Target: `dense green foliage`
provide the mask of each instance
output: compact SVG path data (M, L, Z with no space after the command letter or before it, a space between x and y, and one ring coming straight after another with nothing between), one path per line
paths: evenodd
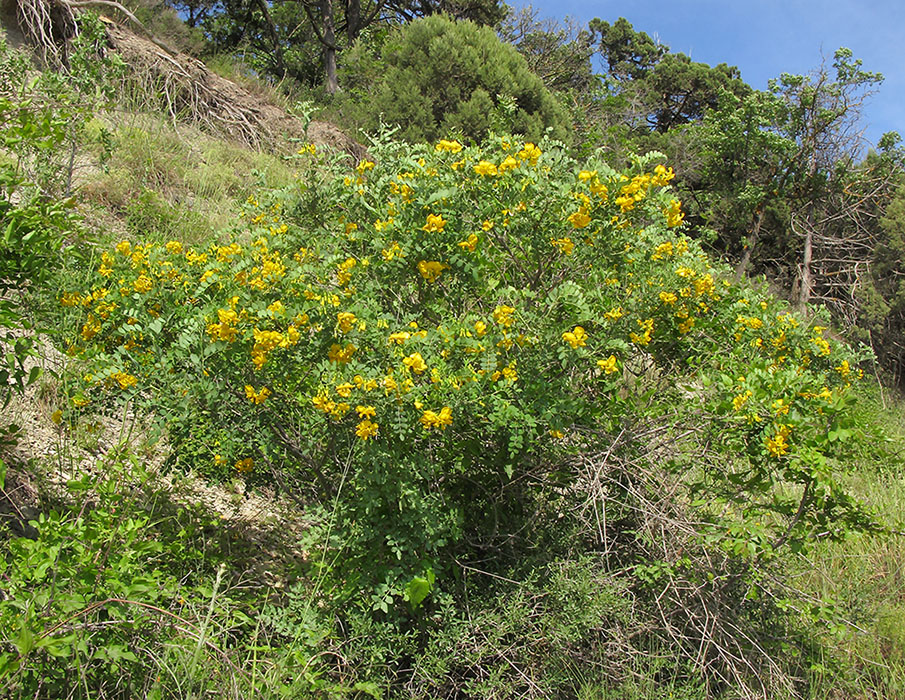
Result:
M905 688L899 545L901 441L863 375L874 370L868 348L851 349L829 329L828 314L806 304L820 299L841 321L861 323L883 358L900 358L901 156L892 137L868 158L840 157L838 136L876 76L840 50L832 73L781 77L767 94L747 89L732 69L699 65L654 43L623 20L573 32L525 21L507 30L515 49L477 25L431 16L388 33L361 31L339 74L348 93L329 101L375 129L367 159L355 164L319 144L294 144L285 160L149 131L144 121L93 120L110 95L112 60L88 62L103 30L88 17L69 72L42 75L28 86L26 64L6 49L2 103L2 283L18 295L0 311L7 357L12 407L33 403L52 427L53 478L9 448L17 436L0 434L0 628L0 692L12 697L593 698L894 697ZM26 388L27 314L64 353L59 374ZM292 505L240 527L232 516L254 492L283 494ZM803 314L744 275L775 270ZM185 508L189 483L230 502ZM39 502L18 506L28 473L43 486ZM590 50L596 46L611 69L601 80L590 71ZM210 21L237 22L230 8L198 6ZM248 7L266 23L291 3ZM73 177L78 158L98 163L85 182ZM117 439L97 437L103 422L121 426ZM331 15L338 20L360 5L346 2ZM168 477L145 463L165 458ZM455 3L482 12L495 3ZM403 12L431 14L423 2Z
M454 22L444 17L432 17L405 25L387 38L377 58L362 57L363 64L355 67L366 79L358 78L352 68L345 78L360 86L357 98L367 105L366 128L376 129L382 121L399 127L398 136L412 142L431 140L453 134L469 139L482 140L490 130L508 131L537 141L549 127L557 138L569 133L564 111L537 76L530 71L524 58L511 46L502 42L491 29L466 22Z

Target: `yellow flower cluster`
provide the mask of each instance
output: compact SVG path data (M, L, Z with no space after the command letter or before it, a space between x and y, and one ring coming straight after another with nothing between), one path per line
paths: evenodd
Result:
M751 397L754 393L750 390L747 390L737 395L733 399L733 409L737 412L741 411L741 410Z
M551 243L553 246L567 255L571 254L574 248L574 243L571 238L567 237L556 239L551 239Z
M268 388L264 387L257 391L250 385L245 385L244 389L246 397L249 401L255 405L263 404L271 394L271 392Z
M475 233L471 233L466 240L459 242L458 246L470 252L474 252L475 251L479 241L478 237Z
M739 315L736 320L737 324L753 330L757 330L763 327L763 322L761 318Z
M426 223L422 228L423 231L431 233L442 233L445 227L448 222L441 216L443 215L428 214Z
M776 432L771 436L766 438L765 445L767 451L771 456L779 458L788 452L790 446L788 442L788 438L791 432L791 426L786 424L780 424L776 426Z
M449 266L439 262L440 261L427 261L423 260L418 263L417 268L422 277L428 282L432 283L438 280L444 270L449 269Z
M514 324L514 316L515 308L505 305L497 306L493 313L493 320L504 329L508 329Z
M586 207L582 205L579 210L569 215L567 219L574 229L582 229L587 227L591 223L591 218Z
M464 146L455 140L447 140L441 139L435 146L435 150L438 152L449 152L455 154L460 152Z
M254 344L251 354L252 360L258 370L267 362L268 354L277 347L287 348L296 343L300 336L297 329L293 326L289 326L285 335L279 331L261 330L256 327L253 331Z
M416 374L421 374L425 372L428 367L420 353L413 353L403 359L403 364Z
M486 160L482 160L473 167L474 171L477 175L484 176L494 176L498 174L498 170L495 164Z
M431 410L425 410L419 420L426 430L437 429L442 431L448 426L452 424L452 412L450 406L445 406L438 412Z
M514 383L518 380L517 365L516 361L513 360L505 367L492 373L491 380L495 382L502 378Z
M582 326L575 326L573 330L562 333L562 339L574 349L586 346L586 341L589 336Z
M357 436L364 441L366 441L376 436L379 428L379 424L368 419L364 419L359 422L355 431Z
M207 325L207 333L211 336L212 340L218 340L228 342L232 342L236 339L237 330L234 325L238 320L238 314L232 309L217 309L219 323L211 324Z
M527 161L531 166L535 166L542 153L539 147L537 147L534 143L528 142L524 146L518 153L518 158L523 161Z
M330 346L328 353L328 360L337 364L346 364L350 362L353 355L357 349L353 344L346 344L345 347L335 343Z
M638 319L637 322L639 328L642 332L640 334L633 332L630 333L630 339L636 344L640 346L647 346L651 340L654 327L654 320L650 318L643 320Z
M667 227L678 227L683 221L685 216L681 209L681 202L677 199L672 199L669 206L664 211L667 221Z
M129 389L137 384L137 377L127 373L119 371L111 375L111 377L119 386L123 390Z
M618 364L617 359L614 355L610 355L606 360L602 359L597 361L597 366L607 375L615 373L618 369Z
M329 396L327 390L323 390L312 398L312 405L334 420L341 420L350 409L350 404L343 402L334 402Z
M354 313L348 312L341 312L337 314L337 327L340 332L344 334L348 333L354 328L357 321L357 318Z
M337 283L341 286L345 286L351 279L352 274L351 270L356 267L357 262L355 258L349 257L342 263L337 266Z

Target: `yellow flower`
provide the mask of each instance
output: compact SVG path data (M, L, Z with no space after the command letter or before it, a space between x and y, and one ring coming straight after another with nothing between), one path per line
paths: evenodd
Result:
M376 410L374 406L369 406L359 405L356 407L356 411L361 419L372 418L376 416Z
M388 262L393 260L396 257L402 257L402 251L397 241L393 241L389 246L389 247L381 251L384 260Z
M426 261L422 260L417 264L417 269L424 279L431 283L437 280L445 269L449 269L448 266L437 261Z
M755 330L759 329L763 327L763 322L760 318L754 317L748 317L741 315L739 315L736 320L736 324Z
M349 398L353 389L355 388L353 384L346 382L336 386L336 392L340 397L345 398Z
M519 158L524 161L528 161L532 166L537 164L538 159L542 153L540 149L533 143L528 142L518 154Z
M682 335L689 333L692 329L695 321L693 317L690 317L678 324L677 328Z
M458 246L470 252L474 252L477 246L479 239L475 233L471 233L467 239L458 243Z
M839 372L842 378L845 379L850 375L851 369L849 362L847 360L843 360L840 365L834 368L835 370Z
M425 410L419 420L427 431L435 428L443 430L452 423L451 407L445 406L438 412L430 410Z
M438 152L446 151L454 154L460 152L463 147L459 142L441 139L435 146L435 150Z
M131 243L127 240L123 240L115 246L115 250L122 255L127 256L131 256Z
M130 374L122 372L118 372L110 376L115 380L121 389L125 390L134 386L137 384L137 378Z
M479 320L474 324L474 328L476 333L479 338L485 335L487 327L485 323Z
M338 364L346 364L351 361L351 358L357 348L352 344L348 344L344 347L334 343L331 346L328 352L328 360Z
M568 237L557 239L551 239L551 244L555 247L560 250L567 255L571 254L574 248L574 242Z
M357 320L356 316L350 312L341 312L337 314L337 326L342 333L348 333L354 326Z
M567 219L575 229L581 229L586 227L590 224L591 219L586 210L585 207L580 207L578 211L571 214L567 218Z
M396 344L401 345L412 336L410 333L405 331L399 331L401 332L396 332L389 335L388 339L391 344L395 343Z
M779 425L774 436L766 438L765 445L768 453L775 457L780 457L788 452L789 446L787 439L791 431L790 425Z
M493 313L493 317L496 323L506 329L510 328L514 321L513 315L515 311L513 307L503 305L496 307Z
M375 163L371 161L367 160L362 160L356 167L356 169L359 174L363 174L367 171L372 169L375 167Z
M447 222L447 221L443 219L441 215L428 214L426 224L422 228L423 231L433 233L442 233Z
M818 335L812 338L811 337L811 342L818 348L819 354L823 356L827 356L831 354L831 349L829 343L822 337ZM815 332L817 332L817 328L814 328Z
M279 314L283 314L285 312L285 308L283 304L279 299L271 304L267 308L268 312L275 316Z
M519 166L519 161L511 156L507 156L500 165L498 170L500 174L504 174L507 170L513 170Z
M651 181L651 184L655 186L664 186L676 176L671 167L667 169L664 165L657 165L654 170L654 176Z
M421 374L428 368L423 358L420 353L414 353L403 359L403 364L410 369L416 374Z
M604 313L604 318L611 321L615 321L622 317L624 313L621 307L616 307Z
M602 359L597 361L596 365L608 375L613 373L618 370L618 365L617 360L613 354L605 360Z
M638 319L637 324L642 331L641 335L633 332L630 333L630 339L636 344L642 346L646 346L650 343L654 327L654 323L653 319L648 319L642 320Z
M484 232L488 232L494 228L494 222L489 220L484 220L482 223L482 229Z
M665 304L670 305L677 303L678 298L676 294L669 292L661 292L659 295L660 300Z
M777 416L789 414L790 406L784 400L780 398L772 402L772 407L774 411Z
M733 407L736 412L739 412L753 394L751 390L747 390L742 393L735 396L733 400Z
M252 458L244 458L246 459L238 460L235 464L235 469L241 473L248 473L252 471L254 462Z
M183 247L181 241L173 240L166 243L165 247L168 253L173 254L181 254L183 251Z
M380 425L367 419L364 419L358 423L355 431L357 436L364 441L374 437L377 433Z
M667 227L675 227L680 225L684 219L684 214L681 210L681 202L677 199L672 199L668 208L663 211L667 219Z
M143 274L142 274L133 282L133 289L137 292L142 293L146 293L150 291L152 287L152 282L150 278Z
M481 160L478 164L474 166L474 171L477 175L486 176L490 176L497 175L498 171L496 165L486 160Z
M588 335L583 327L577 326L570 332L564 332L562 335L563 340L569 344L574 349L585 346Z
M253 386L249 385L244 386L246 396L250 402L256 405L263 404L271 393L271 391L265 387L256 392Z
M673 255L674 249L672 241L667 241L655 247L654 253L651 258L653 260L659 260Z

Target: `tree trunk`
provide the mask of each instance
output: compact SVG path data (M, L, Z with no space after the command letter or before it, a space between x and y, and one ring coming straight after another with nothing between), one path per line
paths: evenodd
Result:
M760 232L764 217L764 209L763 205L759 205L756 211L756 216L743 257L736 269L735 274L735 281L739 282L745 274L753 253L753 251L758 241Z
M813 284L812 280L811 267L813 255L813 231L810 212L809 212L805 222L806 228L804 235L804 245L802 261L800 273L800 285L798 299L798 306L799 310L803 315L806 311L807 305L810 299Z
M323 27L323 35L324 53L326 76L326 90L328 94L335 94L339 89L337 75L336 52L336 41L333 10L333 0L321 0L320 4Z
M347 0L346 19L346 32L348 45L351 46L357 37L361 29L361 5L360 0Z

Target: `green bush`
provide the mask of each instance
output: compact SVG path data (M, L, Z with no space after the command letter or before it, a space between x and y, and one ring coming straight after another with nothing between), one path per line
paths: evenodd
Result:
M377 59L360 50L355 53L359 60L347 66L340 80L359 86L358 101L367 106L363 127L375 131L381 122L400 127L399 136L411 142L433 140L454 133L470 140L481 140L492 130L517 134L536 142L549 126L557 138L566 138L568 118L564 110L514 47L501 41L492 29L466 21L456 22L442 16L433 16L404 25L387 39ZM357 79L358 73L376 78L373 83Z
M331 536L339 542L344 595L383 614L405 617L452 580L451 557L475 547L516 553L512 531L555 529L556 512L581 489L575 455L619 449L612 457L660 460L659 466L683 471L710 545L739 560L761 560L787 544L802 549L814 536L841 537L851 528L871 527L871 521L834 479L840 457L857 436L846 413L858 358L767 296L723 282L694 242L681 235L682 210L667 188L672 175L652 154L621 174L597 160L579 167L553 142L543 148L500 137L478 149L443 140L434 147L378 146L379 166L365 160L348 176L337 163L303 149L299 159L311 161L305 186L248 196L243 226L226 242L196 249L173 240L163 245L119 242L60 299L76 330L70 350L93 365L83 382L79 402L145 399L158 415L173 417L177 455L183 446L209 474L233 470L256 479L294 479L309 495L336 510ZM617 438L631 427L669 414L679 405L675 431L700 439L651 456ZM664 389L657 377L683 376Z

